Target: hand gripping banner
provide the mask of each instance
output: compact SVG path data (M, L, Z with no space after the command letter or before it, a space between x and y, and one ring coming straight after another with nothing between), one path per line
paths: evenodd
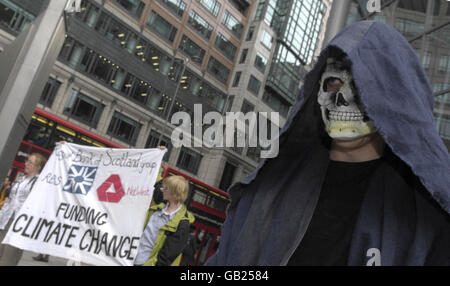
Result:
M153 193L153 189L165 150L153 149L119 149L88 147L69 143L58 144L38 178L33 189L23 206L17 214L3 242L25 250L57 256L84 263L96 265L132 265L138 250L139 242L144 226L144 221Z

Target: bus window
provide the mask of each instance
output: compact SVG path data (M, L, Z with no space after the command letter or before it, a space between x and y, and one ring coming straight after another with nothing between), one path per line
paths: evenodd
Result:
M207 196L206 194L202 192L197 190L193 190L194 192L194 196L193 194L192 200L201 204L205 204L206 202Z
M105 147L107 146L93 139L82 134L79 134L79 138L80 144L84 145L88 145L98 147Z
M51 133L51 129L49 128L43 128L38 136L32 143L38 146L43 147L45 148L47 145L49 141Z
M64 141L68 142L69 143L75 143L76 133L76 132L71 129L59 124L58 124L52 137L49 145L49 149L53 150L57 142Z
M225 212L226 211L227 203L228 203L226 200L211 196L210 197L210 198L207 205L212 208L217 210L221 212Z
M46 119L41 117L33 116L33 120L31 121L29 126L24 137L24 140L39 146L46 148L50 137L53 124L52 122Z

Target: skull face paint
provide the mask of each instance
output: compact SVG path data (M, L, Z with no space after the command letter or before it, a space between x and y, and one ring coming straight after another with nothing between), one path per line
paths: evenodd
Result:
M342 62L336 61L333 59L328 59L326 69L321 78L320 86L320 90L318 94L318 102L321 108L323 121L327 132L331 138L347 141L353 140L370 134L376 132L373 122L367 116L360 102L358 94L353 82L353 78L351 72L345 69Z

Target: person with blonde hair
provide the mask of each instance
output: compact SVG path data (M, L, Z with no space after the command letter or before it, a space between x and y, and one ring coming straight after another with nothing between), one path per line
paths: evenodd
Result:
M140 241L138 252L134 264L141 266L176 266L180 265L182 253L188 242L190 226L195 220L193 215L188 211L184 203L188 197L189 189L189 183L184 177L175 175L164 178L161 189L163 196L163 200L167 202L158 204L153 203L148 211L144 226L144 231Z
M23 176L18 179L11 185L9 198L5 202L0 212L0 241L2 241L14 219L13 219L20 209L30 193L41 171L45 165L47 160L42 154L36 153L32 153L25 163L25 171L24 169L25 176ZM18 264L23 252L22 250L9 245L0 244L0 265L6 265L13 266Z

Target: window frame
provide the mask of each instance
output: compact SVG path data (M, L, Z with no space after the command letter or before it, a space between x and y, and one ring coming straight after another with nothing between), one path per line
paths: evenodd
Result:
M53 104L55 98L61 85L61 82L56 79L57 78L49 77L46 84L45 85L39 100L39 103L43 105L44 106L51 108Z
M135 145L137 140L139 136L140 130L142 126L140 123L116 110L113 115L107 130L107 134L114 138L133 146ZM118 134L121 122L124 122L129 125L133 127L131 132L127 138L123 137Z
M177 161L176 166L179 168L189 172L196 175L198 173L202 159L203 159L203 155L190 149L183 146L182 145ZM184 156L191 156L195 159L194 163L191 164L191 158L187 159L189 160L187 164L187 165L182 164L181 160L186 160Z
M72 89L68 99L65 104L63 113L71 118L76 120L93 128L97 128L99 121L104 109L105 105L98 101L83 93L79 90ZM76 114L80 108L84 110L84 108L81 108L80 105L83 102L92 106L93 110L91 111L88 119L86 119L82 116Z

